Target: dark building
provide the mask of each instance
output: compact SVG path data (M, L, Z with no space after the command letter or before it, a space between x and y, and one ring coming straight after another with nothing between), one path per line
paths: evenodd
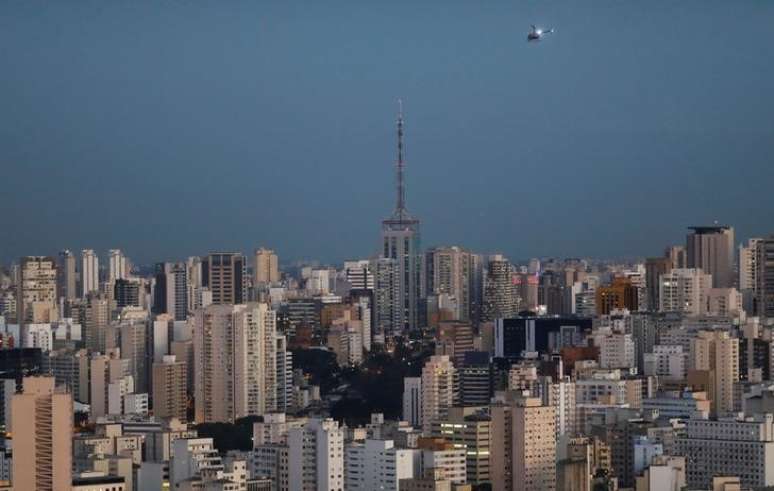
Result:
M492 368L488 352L469 351L464 354L462 363L458 370L459 384L459 403L463 406L487 406L493 394L493 385Z
M761 369L762 375L762 380L770 380L770 342L759 338L739 338L739 370L740 380L748 382L751 369Z
M556 350L565 345L563 339L576 338L579 334L592 329L592 320L588 318L566 317L538 317L531 316L506 319L498 319L495 324L495 356L515 361L521 359L523 352L549 353Z
M18 380L25 376L36 375L40 375L43 361L42 349L38 348L14 348L0 350L0 378L14 378Z
M598 287L596 291L596 310L598 315L609 315L613 310L620 309L626 309L632 312L637 311L639 307L638 302L638 288L632 284L630 279L621 277L616 277L613 281L611 285Z
M659 280L660 276L670 272L672 268L672 261L666 257L657 257L653 258L647 258L645 263L647 296L647 311L655 312L659 310Z
M129 279L116 279L114 286L114 298L116 302L116 306L120 309L124 307L140 307L140 292L141 286L138 281Z
M245 279L245 260L243 255L239 253L211 253L202 261L202 268L203 276L207 278L206 283L212 294L212 304L243 304L246 298Z
M172 315L175 320L186 320L188 313L188 292L187 269L185 263L156 263L154 276L155 281L152 312L156 315L166 313Z
M298 298L294 299L289 299L285 307L289 324L296 329L300 326L306 326L312 328L314 332L319 330L321 326L321 305L318 300L311 298Z

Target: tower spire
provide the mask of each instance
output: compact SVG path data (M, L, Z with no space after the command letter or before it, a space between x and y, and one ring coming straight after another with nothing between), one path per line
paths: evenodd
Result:
M405 203L404 161L403 160L403 107L402 100L398 98L399 111L397 123L397 135L398 139L397 143L398 147L397 165L397 191L396 214L401 217L406 214Z

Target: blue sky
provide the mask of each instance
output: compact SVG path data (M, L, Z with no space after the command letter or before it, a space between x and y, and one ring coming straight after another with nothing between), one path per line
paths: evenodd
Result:
M139 262L178 258L218 249L250 250L262 244L275 248L283 259L310 258L333 261L376 253L380 220L393 210L396 98L405 100L408 208L423 221L423 245L458 244L484 252L502 251L512 257L657 255L666 244L683 242L686 226L718 220L736 227L739 239L773 232L774 76L771 49L774 44L774 4L767 1L502 0L384 1L371 0L208 2L178 0L165 2L82 1L64 2L9 1L0 3L0 200L5 225L0 236L0 262L28 254L49 254L63 248L121 248ZM540 43L525 43L531 23L555 27L557 32Z

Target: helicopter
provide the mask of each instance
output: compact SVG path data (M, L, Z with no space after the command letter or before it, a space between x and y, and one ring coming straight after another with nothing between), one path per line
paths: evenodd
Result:
M545 34L549 34L554 32L553 28L546 30L538 28L534 25L531 25L531 29L527 36L527 42L537 41L541 40Z

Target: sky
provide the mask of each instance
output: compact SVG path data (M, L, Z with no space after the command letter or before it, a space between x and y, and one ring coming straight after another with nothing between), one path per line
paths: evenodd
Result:
M123 249L136 263L178 259L215 250L251 251L258 246L273 247L284 261L311 257L329 262L372 255L378 250L380 223L394 208L395 123L398 97L404 100L408 209L422 220L422 245L462 245L481 252L502 252L514 259L541 256L658 256L666 245L683 242L687 226L717 221L735 226L738 240L774 232L774 62L774 4L768 0L486 0L183 1L94 1L48 2L5 0L0 9L0 263L25 255L52 254L63 248ZM557 29L538 44L525 42L530 23Z

